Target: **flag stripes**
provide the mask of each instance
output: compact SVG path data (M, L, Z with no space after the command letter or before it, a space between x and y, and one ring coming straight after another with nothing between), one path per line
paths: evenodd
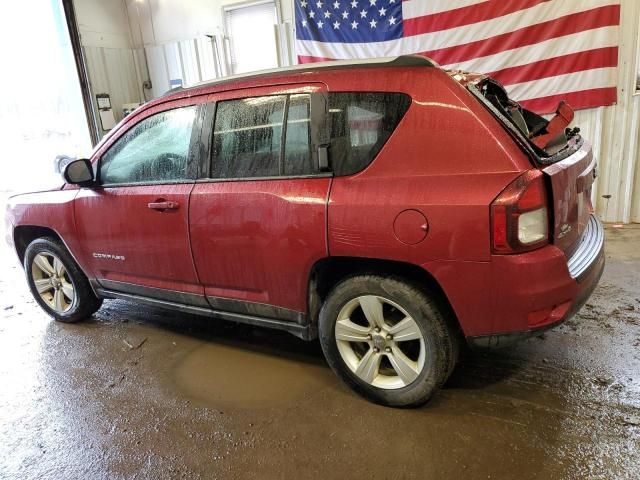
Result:
M618 33L620 18L620 2L612 0L583 0L578 2L559 0L486 0L407 0L402 2L402 37L383 41L335 41L341 34L336 25L329 41L321 28L313 35L297 35L298 60L302 63L326 60L391 56L413 53L425 54L447 68L489 73L505 85L513 98L536 106L541 114L555 110L553 103L558 96L573 99L575 109L615 103L618 56ZM397 0L338 0L333 4L344 20L359 13L384 25L385 17L375 12L384 13L386 3L395 4ZM325 11L324 17L330 19L331 11ZM302 28L297 18L296 29ZM358 39L367 33L363 30Z

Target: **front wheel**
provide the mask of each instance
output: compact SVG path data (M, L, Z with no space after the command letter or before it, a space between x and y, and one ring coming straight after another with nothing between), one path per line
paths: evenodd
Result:
M88 280L64 246L51 238L38 238L29 244L26 250L24 258L24 268L30 289L37 303L50 315L59 321L69 323L77 322L91 315L101 307L102 300L96 297L92 290Z
M436 302L420 288L397 278L370 275L350 277L338 284L329 295L320 312L319 326L320 340L327 361L336 374L342 378L353 390L373 402L393 407L410 407L424 404L446 380L457 358L456 339Z

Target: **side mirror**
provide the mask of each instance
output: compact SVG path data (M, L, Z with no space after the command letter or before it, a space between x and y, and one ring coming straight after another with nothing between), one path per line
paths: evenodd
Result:
M77 159L79 160L74 160L64 166L62 174L65 182L82 186L89 186L93 184L94 180L94 175L91 163L88 159Z

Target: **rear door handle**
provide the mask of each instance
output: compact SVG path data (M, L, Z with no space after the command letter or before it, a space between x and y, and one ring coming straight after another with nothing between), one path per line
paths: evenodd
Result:
M179 208L179 203L175 201L170 201L158 200L160 201L152 202L148 203L148 208L150 209L162 211L167 210L175 210Z

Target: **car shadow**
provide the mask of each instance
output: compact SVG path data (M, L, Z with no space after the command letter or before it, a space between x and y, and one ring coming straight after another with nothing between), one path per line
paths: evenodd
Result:
M325 365L324 358L320 345L316 340L311 342L300 339L289 333L272 329L227 321L211 317L162 309L120 300L111 300L106 302L102 308L94 317L94 321L100 321L106 319L110 321L130 321L149 326L154 326L173 333L190 337L201 341L226 345L271 355L291 358L295 360L317 365Z
M318 340L304 341L287 332L238 323L192 314L167 310L120 300L111 300L106 302L91 322L135 322L142 325L153 326L180 335L188 336L204 342L220 344L232 347L328 368ZM517 374L527 364L526 360L515 358L509 355L509 349L493 352L472 350L463 345L460 354L459 361L443 389L471 390L482 389L495 383L499 383Z

